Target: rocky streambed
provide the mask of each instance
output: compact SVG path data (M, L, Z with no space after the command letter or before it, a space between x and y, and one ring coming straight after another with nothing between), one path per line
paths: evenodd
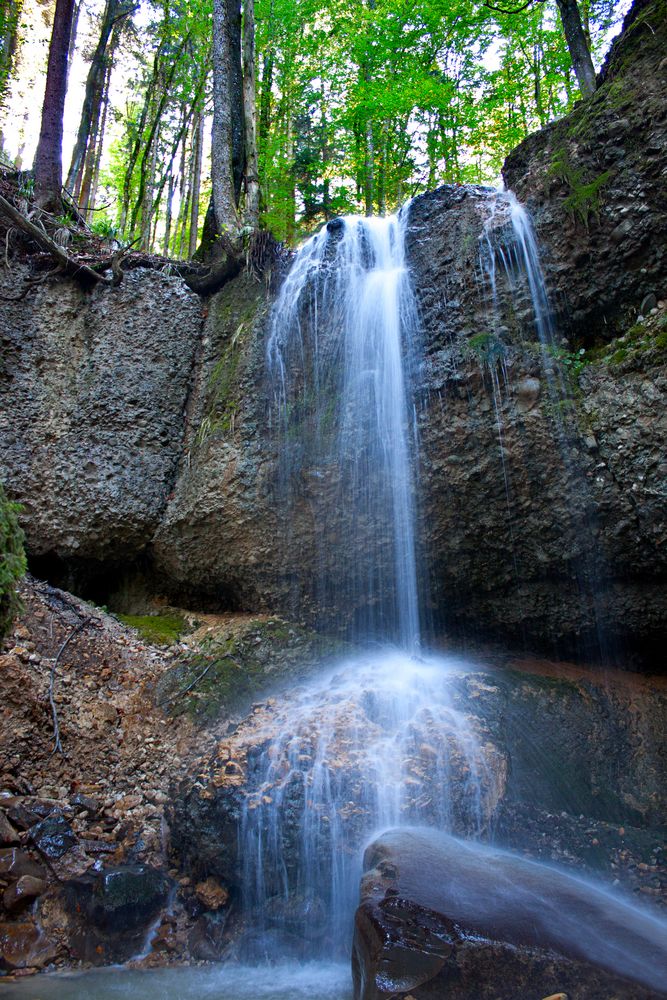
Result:
M315 772L317 725L322 725L322 707L311 715L300 750L307 759L275 756L274 788L263 787L261 757L292 732L286 724L312 684L321 691L322 643L311 633L277 618L203 617L181 627L191 633L168 645L153 645L101 610L45 585L31 581L24 593L25 612L6 644L0 668L4 722L0 756L0 878L3 888L0 929L5 980L46 969L85 967L134 958L142 967L241 958L257 943L255 916L243 900L248 846L239 836L243 815L267 809L282 786L295 792L282 800L286 857L297 872L298 832ZM526 661L480 650L475 657L451 657L446 676L448 710L465 717L483 761L481 810L474 813L482 836L521 850L525 856L590 874L654 907L663 900L667 880L660 817L664 815L663 749L666 686L658 679L543 661ZM368 765L350 740L351 730L368 737L382 725L382 696L361 681L353 700L343 684L339 692L340 723L328 756L340 790L339 817L329 802L328 820L340 819L359 866L372 802L359 791ZM437 769L439 730L422 714L392 759L408 781L407 816L429 818L425 792L444 775ZM267 895L269 923L261 928L274 951L289 952L290 920L296 930L304 917L296 897L288 914L280 889ZM465 772L470 763L459 742L447 776L460 832L471 831L470 785ZM310 960L325 943L331 895L306 900L311 931L296 953ZM54 754L53 712L49 700L51 671L55 663L53 690L63 752ZM229 668L243 694L238 701L230 697Z

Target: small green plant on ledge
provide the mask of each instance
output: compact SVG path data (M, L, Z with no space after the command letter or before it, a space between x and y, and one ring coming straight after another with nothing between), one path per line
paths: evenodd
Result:
M584 181L585 171L583 167L575 167L571 164L566 148L561 148L555 152L550 166L547 171L547 177L559 180L569 187L571 193L563 200L563 205L567 213L574 219L579 219L585 228L588 228L591 216L598 217L601 209L601 192L610 180L612 176L612 170L606 170L589 181Z
M585 348L580 348L572 351L565 348L553 345L548 350L551 357L565 367L574 378L578 377L591 360L588 356Z
M493 364L504 357L506 352L505 346L499 338L492 332L484 332L474 335L469 338L466 343L466 348L473 356L489 365Z

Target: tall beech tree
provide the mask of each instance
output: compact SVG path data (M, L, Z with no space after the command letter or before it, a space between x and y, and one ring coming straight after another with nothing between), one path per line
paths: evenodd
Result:
M256 75L255 28L254 0L245 0L243 14L243 98L244 120L245 162L245 208L244 219L246 226L255 229L259 223L260 200L259 173L257 142Z
M212 201L217 234L229 247L233 246L242 226L238 210L244 164L243 89L241 63L241 13L239 0L213 0L213 116L211 173L213 190Z
M555 0L563 27L564 36L570 56L573 69L583 97L590 97L596 90L596 75L589 44L583 25L581 14L577 0ZM517 6L498 4L488 1L485 4L490 10L513 15L521 13L536 3L544 3L546 0L527 0Z
M2 103L8 84L17 50L19 22L23 4L22 0L4 0L0 5L0 104Z
M67 85L68 60L74 11L74 0L56 0L53 27L49 49L48 65L39 139L34 159L35 199L40 208L58 213L62 205L62 161L63 119Z

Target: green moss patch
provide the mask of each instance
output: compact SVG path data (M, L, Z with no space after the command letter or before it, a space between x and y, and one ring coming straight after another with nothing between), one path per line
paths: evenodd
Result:
M188 631L188 625L183 617L175 615L148 615L144 616L124 615L117 615L118 619L128 626L137 630L144 641L152 644L163 645L172 645L178 642L183 634Z
M663 363L667 354L667 313L663 312L657 316L647 318L644 322L634 324L622 336L604 344L593 347L588 352L589 359L595 362L617 366L629 361L652 358L658 363Z
M16 584L26 571L26 561L23 542L24 536L18 522L18 515L21 510L20 506L8 500L0 483L0 639L4 635L19 607L16 591Z
M198 722L205 723L232 712L246 711L258 696L307 675L325 659L342 651L343 645L335 640L330 640L312 631L277 618L265 619L251 619L204 639L161 677L156 688L156 704L174 717L186 714Z

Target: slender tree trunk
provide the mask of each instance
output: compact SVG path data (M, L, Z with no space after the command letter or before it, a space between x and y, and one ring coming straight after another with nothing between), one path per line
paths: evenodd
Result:
M158 145L157 137L150 147L150 154L147 158L148 162L142 176L143 187L141 191L141 198L136 201L140 209L140 217L141 235L140 246L148 252L151 248L151 229L154 212L157 212L156 201L154 195L154 184L157 165Z
M245 0L243 20L243 97L245 140L245 186L246 190L245 213L245 224L255 230L259 226L259 206L260 198L256 119L255 49L254 0Z
M39 139L34 161L35 185L35 199L40 207L58 212L62 205L62 157L63 117L67 84L67 65L74 5L74 0L57 0L49 53L45 93Z
M77 137L67 178L67 188L73 193L80 187L84 161L91 134L92 124L96 115L96 104L100 101L103 88L103 82L107 75L109 66L109 57L108 48L113 49L112 35L117 35L117 30L122 20L131 13L132 8L122 0L107 0L103 16L99 39L89 68Z
M217 231L230 248L241 229L237 210L236 179L235 135L238 125L234 100L236 90L235 55L232 42L237 0L213 0L213 95L214 99L212 153L212 178L214 211Z
M163 111L168 99L172 82L177 68L178 62L188 42L187 35L172 58L171 66L165 79L160 71L153 93L153 97L158 94L157 103L152 114L149 132L141 152L140 163L140 171L138 191L130 222L130 229L134 230L140 215L146 202L146 193L149 169L154 170L153 166Z
M201 177L204 130L204 115L199 111L195 116L194 129L194 146L192 158L191 190L190 221L188 254L191 258L196 252L199 220L199 206L201 186Z
M164 256L168 257L170 253L170 246L172 222L173 198L175 186L175 179L173 175L173 162L169 168L167 197L165 221L165 230L163 246L163 252Z
M82 165L83 171L82 176L72 193L78 199L82 212L85 214L91 206L91 194L94 170L98 147L103 141L102 119L106 104L105 97L105 86L107 78L106 73L100 82L100 94L94 105L94 116L90 126L85 159Z
M141 113L134 138L130 147L125 169L121 202L120 229L124 231L127 223L132 183L132 179L141 148L144 131L150 107L153 100L153 92L156 86L160 70L161 54L159 50L154 59L152 76L148 84Z
M365 213L368 217L373 215L374 189L374 145L373 124L370 119L366 122L365 131L365 151L364 184Z
M379 213L383 218L386 214L386 180L387 158L387 123L385 119L382 124L381 139L381 144L380 167L378 196L379 206Z
M81 4L75 1L70 30L68 53L67 74L67 85L69 85L69 77L76 47L76 41Z
M94 210L97 197L102 156L106 131L106 127L109 105L109 91L112 67L111 61L109 63L105 81L103 98L102 113L98 137L95 150L93 174L90 195L86 209L89 214Z
M577 0L556 0L563 26L566 41L572 62L573 69L578 82L581 93L584 98L592 96L596 89L596 76L589 48L583 28Z
M294 134L291 108L288 106L286 114L286 127L285 150L287 177L287 193L285 219L285 230L287 239L290 244L294 241L296 233L296 202L294 148Z
M189 211L191 199L191 189L188 183L183 201L179 219L180 227L180 237L178 243L178 255L179 259L184 259L186 255L186 250L188 243L186 238L188 234L188 225Z
M4 28L0 40L0 107L12 73L18 42L18 31L23 3L23 0L17 0L6 2L6 9L4 15Z

